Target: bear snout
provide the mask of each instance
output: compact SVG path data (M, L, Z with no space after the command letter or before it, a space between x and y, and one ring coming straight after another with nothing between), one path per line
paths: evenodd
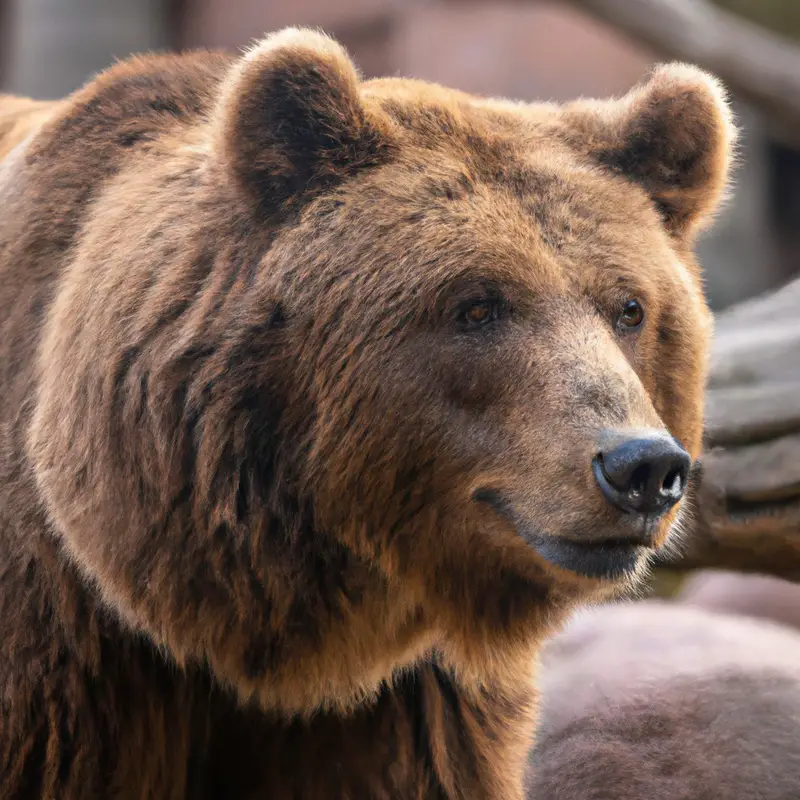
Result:
M526 496L519 489L482 486L472 492L473 501L487 506L512 526L517 535L541 558L553 566L582 576L605 581L628 580L656 549L662 546L670 528L667 522L670 513L686 493L692 464L690 455L669 432L659 427L601 429L588 437L595 445L577 449L567 461L584 460L587 478L575 481L575 471L571 473L574 486L567 492L546 497L549 513L542 513L542 502L531 502L537 497L541 501L546 484L539 484L539 494ZM597 500L586 498L585 513L574 515L574 498L588 489ZM560 514L555 506L567 507L568 513ZM557 472L563 482L567 474Z

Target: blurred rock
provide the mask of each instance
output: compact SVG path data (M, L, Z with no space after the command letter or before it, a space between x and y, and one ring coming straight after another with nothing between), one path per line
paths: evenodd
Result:
M800 585L770 576L745 574L727 571L704 570L691 575L684 584L676 599L680 603L691 606L724 613L771 620L800 630Z

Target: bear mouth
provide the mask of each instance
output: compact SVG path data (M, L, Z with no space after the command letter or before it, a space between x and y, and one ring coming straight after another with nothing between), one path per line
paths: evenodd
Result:
M637 571L650 550L642 544L623 539L611 539L588 542L534 533L523 537L539 555L553 565L589 578L611 581L618 581L627 578Z
M479 489L474 492L473 499L487 505L513 524L518 534L542 559L559 568L592 579L616 582L625 580L632 576L653 551L641 541L629 538L581 539L546 534L523 519L506 499L493 489Z

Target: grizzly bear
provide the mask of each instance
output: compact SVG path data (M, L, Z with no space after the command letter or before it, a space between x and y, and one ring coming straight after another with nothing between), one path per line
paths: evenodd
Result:
M800 787L800 634L777 623L659 601L638 603L614 604L578 616L543 649L540 681L541 721L532 755L528 798L542 800L798 800Z
M480 98L414 80L362 80L342 48L320 33L291 29L268 37L241 58L220 54L150 55L121 62L48 110L15 98L0 101L11 113L0 176L0 634L0 763L3 797L520 798L535 712L534 668L538 646L578 603L615 594L638 580L675 525L699 447L710 320L691 248L724 194L735 127L716 80L687 65L664 66L623 99L556 106Z

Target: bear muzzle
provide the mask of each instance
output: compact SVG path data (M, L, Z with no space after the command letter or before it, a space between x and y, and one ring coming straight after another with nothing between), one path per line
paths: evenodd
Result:
M685 494L691 467L691 457L668 432L655 428L603 430L599 433L591 467L596 496L601 505L590 520L576 529L556 533L542 528L517 503L512 501L507 493L485 487L473 491L473 500L487 505L513 525L518 535L543 559L553 566L588 578L606 581L626 581L664 543L669 531L665 518ZM599 513L604 504L606 512Z

